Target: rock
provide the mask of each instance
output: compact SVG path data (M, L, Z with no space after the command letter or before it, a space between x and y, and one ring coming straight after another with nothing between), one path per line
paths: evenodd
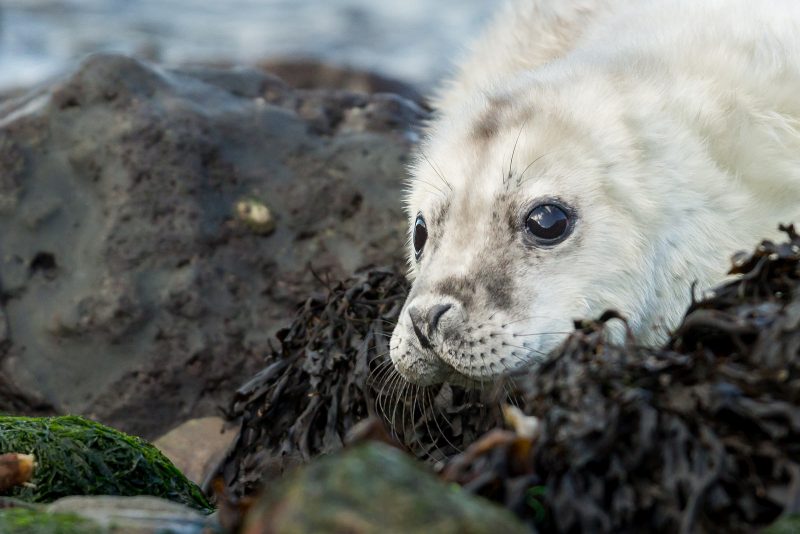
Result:
M24 451L33 455L36 461L31 484L11 488L7 494L26 502L48 503L64 497L78 495L110 495L133 496L145 495L162 497L205 512L211 511L212 507L197 486L190 481L156 448L142 440L77 416L42 418L0 416L0 452Z
M413 126L426 116L417 104L393 95L360 95L339 91L299 91L260 70L202 68L169 70L121 56L96 54L59 82L32 93L0 102L0 289L8 327L0 352L0 372L15 388L63 411L84 414L145 438L155 438L180 421L215 414L233 389L257 370L275 332L286 323L296 302L322 287L317 277L343 278L364 264L401 262L406 230L400 199L406 157L417 136ZM237 216L237 203L250 198L269 208L270 227L257 230ZM24 404L0 407L17 413L29 411Z
M298 89L310 89L319 88L334 89L366 93L390 93L398 95L423 105L424 98L419 91L409 84L373 72L342 66L336 66L313 59L274 59L261 63L261 67L283 79L291 86Z
M27 413L33 415L48 415L54 413L54 407L35 391L25 391L12 381L7 373L0 373L0 414L7 412L14 413ZM11 342L7 316L1 297L0 300L0 354L5 353L11 347ZM3 199L0 195L0 205Z
M0 494L4 494L11 488L29 483L32 478L35 465L35 456L28 454L7 452L0 454Z
M49 514L70 514L89 521L110 533L139 534L211 534L223 532L213 515L207 516L185 506L159 498L142 496L136 497L102 496L68 497L60 499L45 507L44 511Z
M152 443L170 459L188 479L202 485L207 477L214 469L221 458L238 434L232 429L226 429L226 422L221 417L207 417L187 421L156 440Z
M236 213L240 221L247 225L255 232L266 235L273 232L275 228L275 221L268 207L261 202L256 200L249 199L237 202L236 207Z
M51 415L55 413L54 406L42 398L40 394L34 391L24 391L12 381L7 370L5 374L0 374L0 414L7 413L26 413L32 415ZM3 318L0 314L0 322Z
M795 534L800 531L800 516L795 515L782 518L762 531L765 534Z
M21 506L12 502L5 506L0 503L0 531L4 534L219 534L223 532L214 515L208 516L176 503L153 497L85 496L62 498L48 505L32 506Z
M0 531L4 534L111 534L110 530L104 528L90 520L71 513L50 513L38 507L25 508L21 507L0 508Z
M349 532L353 533L386 532L481 533L490 532L519 533L530 532L508 512L488 502L470 495L456 486L443 484L411 457L385 444L367 444L338 454L320 458L268 492L251 510L245 521L243 534L259 534L271 532Z

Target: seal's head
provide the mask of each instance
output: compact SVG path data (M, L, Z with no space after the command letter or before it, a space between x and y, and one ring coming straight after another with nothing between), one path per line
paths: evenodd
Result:
M410 226L410 275L413 285L391 340L391 357L396 369L409 381L422 385L446 381L469 385L489 380L507 371L541 361L573 328L575 319L597 316L608 308L625 314L630 328L645 343L664 339L666 327L676 323L690 298L690 285L719 272L720 258L691 248L725 232L704 221L702 204L693 193L681 191L679 175L693 159L691 154L673 154L661 139L668 134L657 124L637 126L637 110L631 110L619 90L603 80L583 80L578 83L524 83L518 89L484 96L443 114L434 122L413 168L407 203Z

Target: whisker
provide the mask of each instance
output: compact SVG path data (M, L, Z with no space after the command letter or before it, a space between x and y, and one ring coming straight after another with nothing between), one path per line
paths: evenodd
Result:
M435 189L440 195L444 200L447 200L447 193L443 190L434 184L431 183L421 178L417 177L413 177L411 181L415 181L420 182L429 186Z
M412 438L421 446L422 446L421 442L419 441L419 437L416 431L416 421L415 417L416 413L416 396L420 385L412 384L411 393L409 397L410 403L410 418L409 422L411 429L412 434Z
M512 170L515 153L522 133L524 129L527 124L527 118L523 123L516 138L512 151L510 159L509 166L507 174L507 178L502 181L505 184L506 179L510 181L512 176Z
M385 357L390 356L389 355L393 349L393 347L388 347L388 350L375 354L372 359L374 360L377 359L381 359Z
M516 185L519 187L523 181L522 178L533 165L543 158L548 155L553 154L553 151L548 153L544 153L536 158L524 169L522 173L518 176Z
M407 434L405 419L406 410L408 403L406 399L406 390L412 386L411 382L406 382L400 395L400 397L402 400L402 405L400 425L400 429L403 435L403 442L408 443L406 432Z
M386 382L382 383L377 395L376 402L376 406L378 410L379 415L381 415L384 419L386 418L385 413L383 409L383 401L385 398L383 393L386 386Z
M395 372L390 380L387 388L387 392L383 399L383 412L387 422L389 425L391 434L394 436L394 427L393 422L389 416L388 411L391 407L392 395L400 377L399 373ZM386 406L388 402L389 406Z
M370 364L374 365L375 360L380 360L380 363L384 363L387 361L391 361L390 357L391 351L396 347L387 346L385 350L378 353L373 356L370 360Z
M507 383L503 382L503 384L502 384L506 397L510 402L515 407L519 408L519 405L517 401L511 391ZM508 371L509 370L507 366L504 365Z
M384 391L388 384L389 379L391 375L394 370L393 366L389 365L384 365L380 370L376 371L373 377L373 383L378 386L378 401L385 395Z
M508 346L528 351L533 352L546 356L546 353L543 352L539 350L524 346L520 346L504 342L501 344L504 346Z
M575 331L545 331L541 332L527 333L501 332L493 332L492 335L508 335L514 337L525 337L547 335L564 335L573 333Z
M527 316L522 318L504 323L496 326L503 328L510 325L529 320L534 319L551 319L551 316L545 315L533 315Z
M537 355L529 359L527 359L520 355L515 352L511 352L510 355L517 360L520 364L514 367L512 371L519 371L528 367L532 367L541 362L545 357ZM530 352L525 355L530 357Z
M388 376L387 371L393 368L392 361L388 360L382 362L369 373L367 380L367 384L372 385L377 384L379 377L387 378L385 377Z
M434 422L438 429L439 433L442 437L448 444L451 447L456 451L461 452L460 448L455 446L447 437L438 422L438 418L436 416L437 409L433 398L430 402L432 409L434 413ZM446 415L441 410L437 410L444 416L445 422L449 425Z
M416 409L420 392L421 386L415 384L415 390L414 394L412 398L411 421L411 429L413 433L415 440L420 448L421 455L429 456L427 451L417 431L417 419L415 419L416 413Z
M384 338L391 339L392 337L392 333L384 332L374 332L374 335L383 337Z
M380 362L374 367L370 370L370 374L374 376L375 375L383 369L389 364L391 363L391 359L387 359ZM380 355L375 358L381 357L381 355Z
M434 171L435 173L444 183L452 192L453 190L452 185L448 182L440 171L433 163L431 160L423 150L419 150L421 155Z
M401 389L404 389L406 382L398 372L398 378L401 378L397 383L397 395L395 399L394 407L392 410L391 423L390 423L395 436L399 439L402 439L398 433L394 432L396 427L395 422L395 417L398 407L400 403L401 395Z
M425 387L427 388L422 388L423 393L422 398L422 417L426 428L427 434L431 441L437 453L439 453L442 457L446 457L446 455L439 446L438 441L438 437L433 434L429 425L429 413L433 414L433 406L431 406L431 411L427 412L425 408L425 404L426 394L429 388Z

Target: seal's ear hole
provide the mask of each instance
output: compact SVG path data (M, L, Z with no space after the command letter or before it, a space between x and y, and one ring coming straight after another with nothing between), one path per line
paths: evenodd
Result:
M568 237L573 227L572 215L570 209L555 201L547 201L535 205L528 213L525 220L525 229L534 242L543 246L551 246L559 243Z
M414 225L413 238L413 243L416 259L418 260L421 255L428 237L427 227L422 214L418 214Z

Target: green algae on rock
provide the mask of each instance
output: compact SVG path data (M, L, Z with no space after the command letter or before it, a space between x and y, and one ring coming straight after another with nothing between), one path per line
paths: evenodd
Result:
M763 530L763 534L794 534L800 531L800 515L791 515L782 518Z
M39 505L49 514L73 514L91 521L112 534L222 534L223 530L217 519L217 514L206 514L182 504L151 496L75 496L63 498L48 505Z
M13 508L0 511L0 532L7 534L103 534L107 531L90 521L73 514L58 513L53 514L34 509L20 508Z
M39 418L0 416L0 452L22 452L35 454L37 464L32 485L14 488L10 495L28 502L51 502L62 497L74 495L148 495L160 497L204 511L211 511L212 507L197 486L186 478L158 449L145 441L78 416Z

